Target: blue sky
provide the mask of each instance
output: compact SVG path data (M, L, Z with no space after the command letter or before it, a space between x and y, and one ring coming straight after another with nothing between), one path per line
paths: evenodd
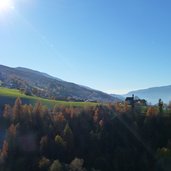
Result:
M167 85L171 84L170 76L171 70L171 4L171 0L47 0L12 0L14 8L5 11L0 11L0 64L6 65L14 67L21 66L45 72L64 80L88 86L105 92L122 94L132 90L146 88L154 86Z

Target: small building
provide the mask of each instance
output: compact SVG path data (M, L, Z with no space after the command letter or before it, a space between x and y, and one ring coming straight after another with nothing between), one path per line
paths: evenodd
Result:
M137 99L139 100L135 100L135 102L136 104L146 106L147 105L147 101L144 99Z
M134 106L134 104L146 106L147 105L147 101L144 99L139 99L138 97L134 97L134 93L132 96L133 97L126 97L125 102L127 102L128 105L130 105Z
M125 102L127 102L128 105L133 105L135 101L134 100L134 95L131 96L133 97L126 97Z

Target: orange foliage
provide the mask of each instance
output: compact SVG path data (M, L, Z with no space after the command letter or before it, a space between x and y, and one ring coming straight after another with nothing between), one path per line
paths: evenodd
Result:
M62 112L60 112L53 115L53 120L57 122L60 121L58 122L62 122L66 119L65 118Z
M9 118L12 113L12 111L11 106L6 104L4 108L3 117L5 118Z
M7 157L8 153L8 144L6 140L5 140L3 144L1 155L5 158Z
M147 111L146 115L152 117L157 115L157 113L158 113L156 108L154 107L149 107Z
M98 122L100 113L99 109L96 109L93 117L94 121L94 122Z
M16 126L13 124L12 123L8 129L8 133L13 136L16 136Z

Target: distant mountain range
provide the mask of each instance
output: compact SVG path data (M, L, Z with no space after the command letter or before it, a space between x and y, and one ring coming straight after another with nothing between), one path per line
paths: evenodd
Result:
M110 94L111 96L119 99L122 101L126 100L125 99L125 96L123 95L114 94Z
M73 83L67 82L44 73L21 67L13 68L1 65L0 66L0 86L11 88L19 89L25 93L25 94L42 97L44 98L55 99L74 101L88 101L109 102L113 102L121 100L119 98L110 96L110 95L100 91L95 90L85 86L78 85Z
M155 104L159 102L157 101L161 98L165 103L169 103L170 100L171 102L171 85L167 86L156 87L145 89L140 90L132 91L125 95L124 96L124 97L131 96L132 96L133 93L134 95L139 97L140 98L148 100L146 101L153 103L151 104Z
M19 89L22 91L26 94L41 97L50 99L54 99L74 101L88 101L109 102L113 102L120 101L125 99L125 97L132 96L132 94L142 99L145 99L153 104L156 104L160 98L166 103L168 103L171 99L171 85L167 86L155 87L140 90L132 91L127 94L123 95L111 94L110 95L105 93L85 86L72 83L64 81L63 80L49 75L45 73L21 67L13 68L2 65L0 65L0 86L11 88Z

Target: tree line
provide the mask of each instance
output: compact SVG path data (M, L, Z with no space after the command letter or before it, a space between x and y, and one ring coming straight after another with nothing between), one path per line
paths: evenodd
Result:
M120 105L119 103L111 104L99 105L92 107L77 107L55 106L52 110L38 102L34 106L22 103L21 99L17 98L13 106L6 104L0 120L0 131L5 131L5 135L1 146L0 155L0 171L73 171L154 171L163 171L171 169L171 111L170 109L165 116L159 105L159 111L155 107L149 106L145 114L137 108L134 112L128 104Z

